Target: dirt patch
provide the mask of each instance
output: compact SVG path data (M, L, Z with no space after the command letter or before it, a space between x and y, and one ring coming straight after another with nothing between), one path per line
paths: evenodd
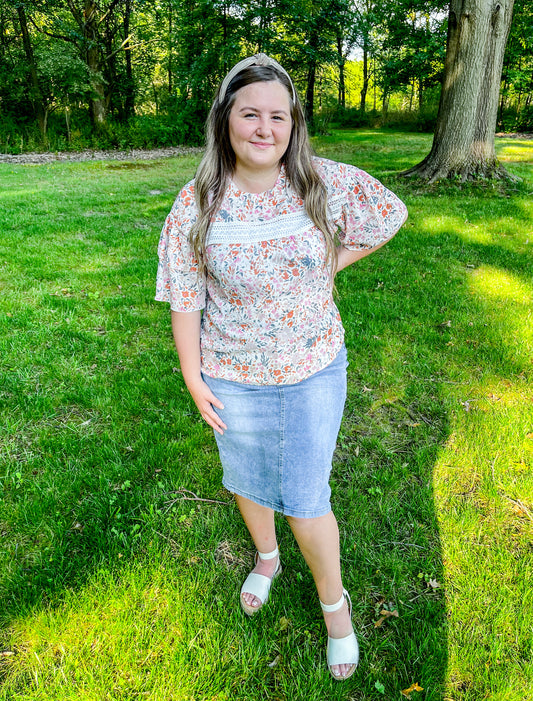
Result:
M127 151L105 150L88 150L81 152L67 152L41 153L35 152L15 155L7 154L0 154L0 163L25 164L47 164L57 162L99 161L103 160L120 161L142 161L168 158L177 156L201 153L203 149L199 147L186 147L172 147L157 149L134 149Z
M533 140L533 133L504 133L500 132L495 134L496 137L501 138L513 138L527 140Z

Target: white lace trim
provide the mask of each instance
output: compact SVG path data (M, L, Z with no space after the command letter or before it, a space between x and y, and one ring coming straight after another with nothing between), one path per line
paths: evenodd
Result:
M212 224L208 233L207 245L216 244L245 243L255 243L270 240L274 240L300 234L315 226L305 211L283 214L265 221L218 221Z
M342 192L328 197L328 212L329 216L332 220L336 220L341 216L342 212L342 207L346 199L345 193Z

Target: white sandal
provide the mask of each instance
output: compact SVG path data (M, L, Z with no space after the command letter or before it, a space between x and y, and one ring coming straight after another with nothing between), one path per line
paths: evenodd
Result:
M342 638L332 638L328 636L327 651L327 662L329 670L334 679L342 681L349 678L354 672L359 660L359 651L357 639L353 630L350 634ZM343 588L343 593L340 599L337 603L330 605L323 604L320 600L321 609L325 612L334 612L340 610L346 598L348 603L350 618L352 613L352 605L350 597L347 591ZM351 671L345 676L338 676L334 674L330 668L334 665L340 665L347 664L353 665Z
M267 602L271 585L273 581L282 571L281 563L278 559L278 564L272 578L256 573L250 573L241 588L240 603L245 613L249 616L253 615L262 608L263 605ZM256 607L251 606L242 600L242 593L250 593L261 601L260 606ZM262 560L269 560L274 558L279 555L278 546L271 553L265 553L257 552L255 556L255 563L256 565L259 557Z

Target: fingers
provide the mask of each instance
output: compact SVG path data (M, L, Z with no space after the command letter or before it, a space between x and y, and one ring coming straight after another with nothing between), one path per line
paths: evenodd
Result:
M211 395L211 404L215 407L223 411L224 407L224 406L222 402L216 397L212 394Z
M208 386L204 381L198 386L193 388L191 394L202 417L211 427L221 435L227 426L214 409L224 410L224 404L213 394Z
M205 421L216 431L221 435L223 435L223 431L228 428L227 427L218 414L214 410L212 405L210 404L205 406L204 410L200 412ZM220 409L224 408L222 404L217 399L217 403L215 406Z

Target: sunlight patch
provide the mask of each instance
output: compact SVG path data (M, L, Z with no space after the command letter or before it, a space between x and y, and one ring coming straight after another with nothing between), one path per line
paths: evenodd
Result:
M423 229L433 234L442 233L459 235L463 240L488 245L493 244L493 238L492 234L484 223L473 223L462 220L455 216L449 216L438 215L424 217L422 225Z
M518 162L533 162L533 141L529 142L523 141L518 141L517 143L509 144L498 149L498 157L502 160L515 163Z
M472 272L469 278L469 284L472 292L484 298L489 298L493 300L510 301L522 304L529 304L533 299L533 291L530 285L527 284L516 276L497 268L489 266L482 266Z

